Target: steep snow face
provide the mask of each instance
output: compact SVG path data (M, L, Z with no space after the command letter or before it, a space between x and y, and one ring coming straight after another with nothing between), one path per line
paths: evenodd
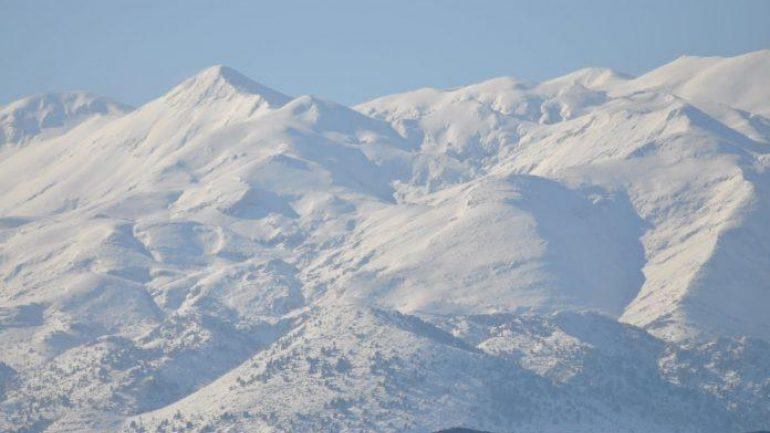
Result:
M767 52L737 58L676 62L637 80L595 67L537 84L506 77L451 90L426 89L377 99L353 109L311 96L287 97L222 66L210 67L134 111L70 116L73 122L3 146L0 157L0 431L321 431L421 432L462 425L493 431L584 432L752 431L769 419L770 263L770 121L742 85L761 91L768 78L760 73ZM723 63L697 94L685 80ZM726 93L719 82L738 86Z
M46 94L25 98L0 108L0 146L18 145L39 136L52 137L95 117L105 116L110 118L120 116L130 111L130 107L105 98L94 96L84 92L68 92L70 93Z

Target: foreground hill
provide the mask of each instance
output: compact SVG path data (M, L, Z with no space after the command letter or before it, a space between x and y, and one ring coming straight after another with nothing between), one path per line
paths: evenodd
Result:
M601 69L587 69L538 84L506 77L452 90L425 89L382 98L351 108L310 96L290 97L219 65L205 70L135 111L112 106L63 110L60 127L44 129L40 109L25 134L7 134L0 156L0 430L13 432L332 431L423 432L458 425L498 432L685 432L740 432L764 428L770 412L770 232L770 110L757 93L768 87L769 53L759 52L731 59L681 59L636 79Z

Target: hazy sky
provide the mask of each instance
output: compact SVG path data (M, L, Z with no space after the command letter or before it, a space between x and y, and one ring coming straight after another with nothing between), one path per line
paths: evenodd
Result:
M587 66L604 66L635 75L684 55L731 55L770 47L770 1L703 0L627 1L618 0L564 1L271 1L160 1L0 0L0 105L32 93L67 90L86 90L136 105L158 96L180 80L211 64L226 64L272 88L294 95L309 93L348 104L387 94L425 86L452 87L506 74L539 81Z

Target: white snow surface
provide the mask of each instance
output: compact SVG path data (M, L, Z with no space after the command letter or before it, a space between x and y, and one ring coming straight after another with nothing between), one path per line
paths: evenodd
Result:
M311 96L289 97L220 65L205 70L136 110L83 92L36 96L0 108L0 432L425 432L459 425L498 432L738 432L768 428L770 405L770 50L729 58L684 57L637 78L594 67L539 83L504 77L456 89L426 89L380 98L352 108Z
M131 110L129 106L101 97L97 97L86 92L65 92L56 94L45 94L28 97L14 102L6 106L0 106L0 147L6 143L21 144L39 136L46 137L55 136L74 126L99 117L113 117L122 115Z

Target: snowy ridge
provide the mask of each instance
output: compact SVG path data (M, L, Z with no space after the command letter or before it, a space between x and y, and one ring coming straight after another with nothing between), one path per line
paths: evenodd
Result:
M770 117L767 102L770 92L763 78L770 74L770 50L762 50L730 58L684 56L669 64L648 73L619 87L618 92L643 89L660 89L686 98L720 103L761 116Z
M15 133L0 152L0 428L10 432L313 432L321 430L415 433L459 426L498 432L742 432L765 428L770 415L770 230L770 107L766 102L768 51L729 58L684 58L635 79L594 67L536 84L507 76L452 90L426 89L380 98L352 108L311 96L288 97L223 66L210 67L130 113L116 104L80 96L26 99L3 108L3 129Z
M5 106L0 106L0 145L20 144L44 133L49 137L63 132L93 117L102 116L114 117L122 115L130 111L131 107L113 101L109 99L92 95L85 92L69 92L65 93L38 95L22 99Z

